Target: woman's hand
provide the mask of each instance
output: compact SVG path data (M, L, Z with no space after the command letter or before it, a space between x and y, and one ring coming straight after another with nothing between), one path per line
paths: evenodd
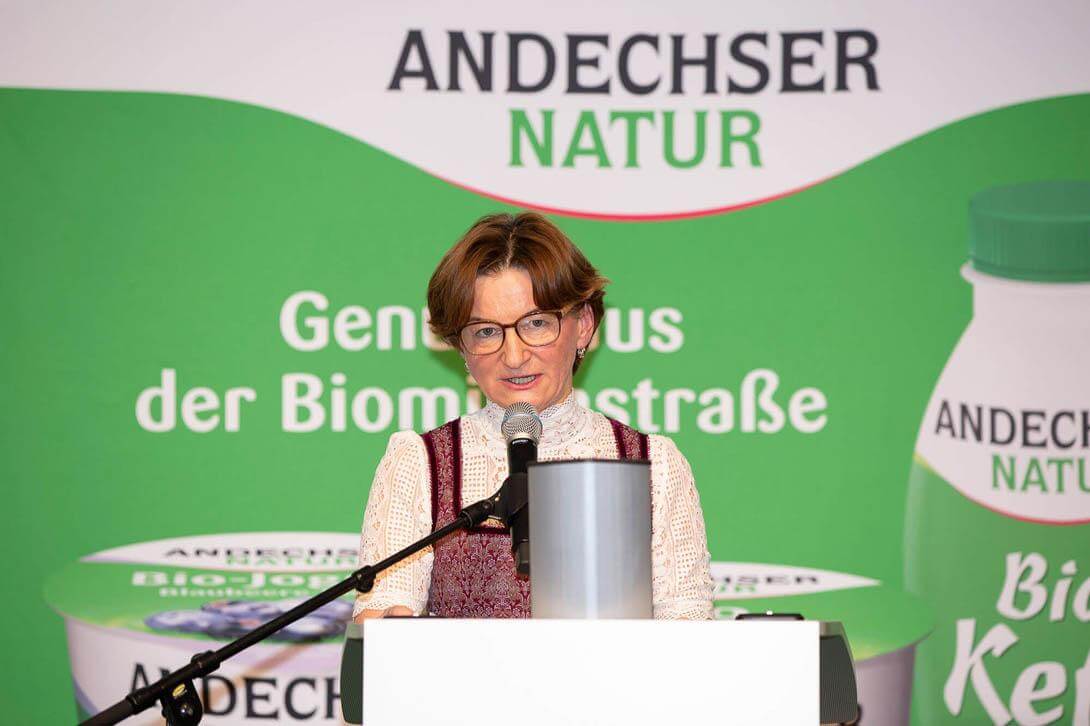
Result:
M361 623L364 619L391 617L392 616L407 616L411 617L413 613L411 609L402 605L395 605L385 609L366 609L354 618L354 622Z

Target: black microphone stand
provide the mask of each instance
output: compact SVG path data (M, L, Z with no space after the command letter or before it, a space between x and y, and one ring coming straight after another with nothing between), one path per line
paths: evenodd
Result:
M528 578L530 570L529 513L524 510L528 502L527 472L528 464L537 460L537 440L529 437L517 437L509 440L507 445L509 468L511 473L504 485L507 494L503 503L504 511L498 515L509 527L512 538L511 548L517 574Z
M205 651L194 656L189 664L172 672L155 682L134 691L118 702L83 722L79 726L110 726L147 709L158 701L162 706L162 712L168 726L196 726L203 715L203 708L192 681L216 671L222 662L332 601L352 591L369 592L378 574L404 559L456 531L478 526L498 512L506 520L509 483L522 474L509 477L499 491L491 497L463 508L455 520L405 548L374 564L365 566L352 573L349 577L215 651Z

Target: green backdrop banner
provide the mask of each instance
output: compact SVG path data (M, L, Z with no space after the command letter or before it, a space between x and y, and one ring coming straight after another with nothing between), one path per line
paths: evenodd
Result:
M3 543L11 554L6 643L11 653L0 686L12 721L54 723L106 705L149 676L231 631L151 615L302 597L313 573L344 572L352 539L315 533L357 533L372 474L392 431L428 428L483 404L459 357L428 335L423 288L439 257L478 216L498 210L545 209L609 279L606 322L575 384L583 403L647 431L671 435L693 465L707 524L720 617L774 607L845 622L859 665L867 724L907 723L910 695L918 723L1090 723L1087 439L1065 429L1041 454L1070 458L1066 487L1002 480L1025 496L988 507L956 477L960 453L929 454L932 391L974 313L973 288L959 273L968 258L969 200L981 190L1022 181L1090 179L1090 55L1066 28L1088 14L1073 3L1059 9L1038 44L1049 69L1004 44L1023 10L1001 7L998 20L973 20L929 5L916 20L888 8L746 10L740 25L729 8L692 8L673 20L648 12L612 25L609 8L528 22L502 10L454 20L438 8L372 18L354 5L285 35L303 10L278 3L252 32L237 30L265 7L179 7L171 24L119 2L118 17L52 17L29 6L9 12L22 63L4 55L0 94L1 295L10 333L4 358L2 477L10 497ZM210 723L335 721L336 636L322 631L312 657L257 685L232 672ZM1090 341L1084 281L1057 314L1067 322L1041 409L1086 411ZM988 382L988 362L965 374L986 379L969 403L1032 407L1014 374ZM174 577L211 586L189 604L177 589L152 599L142 587L179 587ZM80 682L89 657L114 665L117 676ZM141 661L127 632L164 651ZM232 547L268 562L215 560ZM1024 516L1050 493L1053 516ZM244 571L248 590L230 590L232 567ZM285 690L303 672L318 685ZM1006 631L1028 644L1005 652ZM357 49L346 27L375 42ZM251 586L260 570L281 584ZM192 537L215 556L202 565ZM992 441L991 453L1021 455ZM994 606L1006 586L1010 607Z

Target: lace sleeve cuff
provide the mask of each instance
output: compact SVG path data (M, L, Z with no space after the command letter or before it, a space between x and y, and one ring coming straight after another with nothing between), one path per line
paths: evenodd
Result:
M406 592L386 591L384 592L375 592L364 594L358 594L353 609L352 617L356 618L363 610L383 610L398 605L407 607L413 611L414 615L422 614L426 603L419 602L412 593Z
M680 600L656 604L654 610L654 618L661 620L707 620L714 619L714 611L711 600Z

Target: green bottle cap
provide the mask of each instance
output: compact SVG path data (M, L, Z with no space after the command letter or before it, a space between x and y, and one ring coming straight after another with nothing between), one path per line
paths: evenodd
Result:
M1046 282L1090 282L1090 181L1070 181L1056 180L1016 184L989 189L976 194L970 202L970 259L975 270L1005 278Z

